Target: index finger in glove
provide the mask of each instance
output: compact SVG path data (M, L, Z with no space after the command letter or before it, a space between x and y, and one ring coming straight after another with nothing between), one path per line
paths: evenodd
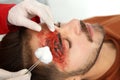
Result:
M53 17L52 18L52 13L50 12L49 7L45 6L44 5L41 9L38 5L38 7L35 7L31 10L33 10L34 14L38 15L48 26L48 28L52 31L54 31L55 30Z
M37 23L25 17L22 17L22 21L18 23L20 24L18 25L21 25L27 28L37 31L41 31L41 26Z

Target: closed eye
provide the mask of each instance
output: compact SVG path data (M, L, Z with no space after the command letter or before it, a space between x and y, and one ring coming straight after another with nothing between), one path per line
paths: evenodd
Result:
M73 47L72 46L72 44L70 40L69 39L65 39L68 43L69 44L69 48Z

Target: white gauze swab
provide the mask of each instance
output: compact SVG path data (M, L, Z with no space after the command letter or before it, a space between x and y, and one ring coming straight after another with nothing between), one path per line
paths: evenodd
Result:
M44 46L46 47L39 48L35 51L35 55L39 60L30 67L26 73L26 74L32 71L40 62L40 61L46 64L50 63L52 61L53 57L51 52L48 46Z
M53 57L51 52L48 46L44 46L46 47L38 48L35 52L35 56L42 62L46 64L50 63L52 61Z

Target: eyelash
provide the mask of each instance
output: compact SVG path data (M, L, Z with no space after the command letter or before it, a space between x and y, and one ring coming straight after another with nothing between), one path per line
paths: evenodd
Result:
M69 48L73 47L72 46L71 41L68 39L64 39L67 40L69 44Z
M59 21L58 23L58 27L61 27L61 23Z
M69 44L69 48L73 47L72 46L71 41L68 39L64 39L67 40ZM61 23L59 22L58 21L57 25L60 29L61 26Z

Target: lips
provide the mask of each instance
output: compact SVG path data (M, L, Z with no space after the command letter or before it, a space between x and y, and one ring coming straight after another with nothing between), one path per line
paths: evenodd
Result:
M86 22L86 26L91 38L93 37L93 29L91 24L87 23Z
M93 28L91 24L82 22L81 20L80 22L81 26L81 30L87 34L89 40L92 41L94 40L92 40L93 34Z

